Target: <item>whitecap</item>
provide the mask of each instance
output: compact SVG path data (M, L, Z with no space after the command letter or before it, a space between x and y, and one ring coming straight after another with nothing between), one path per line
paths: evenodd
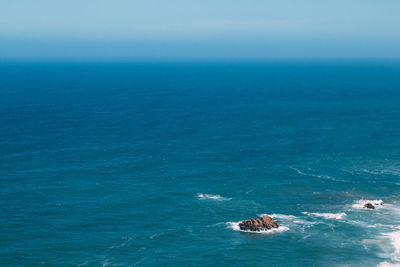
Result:
M235 231L246 232L250 233L263 234L268 234L284 232L290 230L288 227L280 225L279 228L274 228L267 230L258 231L242 230L240 229L239 224L241 221L237 222L228 222L226 223L228 227L229 228L233 229Z
M198 198L202 200L209 199L222 201L225 200L231 200L231 198L226 198L219 195L215 195L209 194L198 193L197 196Z
M334 219L339 220L343 218L343 217L347 215L346 213L315 213L303 212L301 213L310 216L321 217L325 219Z

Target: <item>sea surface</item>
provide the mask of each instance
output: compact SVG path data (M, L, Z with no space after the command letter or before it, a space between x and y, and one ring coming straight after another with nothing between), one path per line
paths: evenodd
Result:
M400 61L274 61L268 62L152 62L0 63L0 266L338 266L400 266ZM276 231L255 233L239 232L237 222L268 213L283 226ZM383 201L375 210L362 209L366 200Z

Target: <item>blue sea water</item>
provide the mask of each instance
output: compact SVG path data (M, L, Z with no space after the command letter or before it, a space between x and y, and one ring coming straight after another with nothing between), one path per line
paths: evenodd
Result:
M273 62L122 63L0 63L0 266L156 266L388 266L400 263L400 61L355 62L335 61L293 62ZM268 213L283 225L278 232L248 233L238 231L236 222ZM362 209L363 199L384 201L374 210Z

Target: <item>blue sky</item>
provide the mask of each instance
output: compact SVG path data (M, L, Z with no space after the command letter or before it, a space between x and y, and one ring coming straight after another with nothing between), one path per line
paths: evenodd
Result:
M400 58L400 1L396 0L334 0L262 0L157 0L67 0L0 0L0 58L138 58L142 59L207 58L257 59L268 58Z

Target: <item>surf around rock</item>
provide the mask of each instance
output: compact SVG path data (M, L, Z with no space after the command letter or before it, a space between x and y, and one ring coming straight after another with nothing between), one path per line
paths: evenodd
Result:
M247 231L254 231L256 232L269 230L275 228L279 228L280 224L276 221L274 221L271 217L267 215L264 215L260 218L252 218L248 220L240 222L239 224L240 230Z

